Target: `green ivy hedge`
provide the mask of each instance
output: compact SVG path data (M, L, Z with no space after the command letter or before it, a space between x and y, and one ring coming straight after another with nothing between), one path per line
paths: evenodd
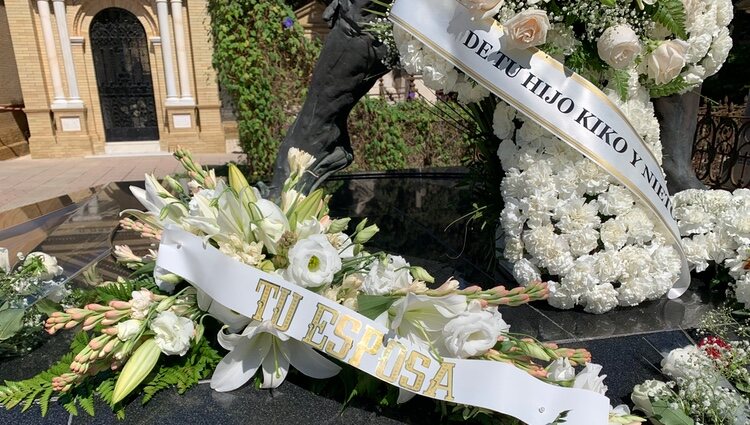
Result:
M295 22L293 10L282 0L209 0L208 8L211 19L214 48L213 62L220 84L231 97L235 105L241 146L246 155L252 180L267 179L271 174L279 143L301 108L320 47L319 43L308 40L299 24ZM353 111L350 121L350 133L355 153L354 170L378 170L459 165L469 144L461 133L439 117L434 107L422 101L414 101L391 104L383 100L370 98L362 101Z

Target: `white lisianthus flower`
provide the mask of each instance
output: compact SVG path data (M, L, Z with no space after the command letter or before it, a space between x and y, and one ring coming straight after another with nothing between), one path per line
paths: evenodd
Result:
M193 321L187 318L178 316L174 313L170 311L165 311L160 313L150 324L150 328L155 334L155 341L163 353L167 355L175 355L184 356L190 348L190 341L193 337L195 329Z
M297 148L289 148L288 155L288 160L290 168L291 175L300 175L315 162L315 158L308 153Z
M146 318L148 314L150 308L153 302L152 297L153 294L149 291L145 289L141 289L140 291L133 291L131 294L132 299L130 300L131 308L131 317L134 319L142 320Z
M649 78L653 79L659 85L666 84L675 79L682 71L686 64L686 56L689 45L684 40L668 40L663 42L647 57L647 70Z
M616 69L624 69L632 65L637 57L641 54L642 48L638 37L634 30L627 24L621 24L607 28L597 42L598 53L601 59L611 66Z
M572 366L567 358L559 358L550 364L547 369L548 375L548 379L555 382L559 382L570 381L574 379L576 375L575 370Z
M384 261L376 260L372 265L364 280L361 290L366 294L371 295L386 295L399 290L407 290L411 285L412 281L412 277L410 273L410 265L402 257L388 255Z
M503 321L502 316L496 309L498 308L483 310L479 301L474 300L469 303L466 311L461 313L446 324L442 332L445 345L451 357L466 358L481 356L494 347L501 335L511 328Z
M132 319L124 322L118 323L116 327L117 331L117 336L120 340L124 342L129 340L137 336L140 331L142 327L143 322L140 320Z
M335 274L342 269L342 263L337 250L331 244L325 235L318 234L299 241L289 250L288 258L289 264L282 276L289 281L305 288L318 288L331 283Z
M585 367L575 378L573 388L583 389L596 392L605 396L608 387L604 384L605 375L600 375L603 368L601 365L591 363L587 363Z
M551 27L546 11L537 9L528 9L519 13L504 23L504 29L505 31L503 39L507 42L506 46L515 49L526 49L544 44L547 40L547 34Z
M35 252L28 254L24 261L24 266L27 266L37 259L41 261L42 269L38 271L38 277L43 280L49 280L61 275L65 271L58 264L56 258L47 254L40 252Z

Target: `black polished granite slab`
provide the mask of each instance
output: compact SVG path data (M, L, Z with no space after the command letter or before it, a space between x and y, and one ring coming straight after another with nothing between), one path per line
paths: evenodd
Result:
M382 230L371 242L370 251L382 250L403 255L411 264L425 266L439 281L453 276L465 284L482 284L487 287L499 284L516 285L504 270L487 270L485 237L461 225L448 225L473 210L470 192L462 185L463 173L451 170L431 173L372 173L365 175L336 176L327 186L333 191L331 217L368 218ZM609 394L614 404L626 402L634 385L645 380L659 377L658 368L662 353L692 343L683 329L695 328L703 314L715 304L701 283L696 281L695 288L679 299L649 302L632 309L618 309L603 315L591 315L578 310L558 311L543 302L500 310L514 332L567 346L588 348L608 376ZM256 390L247 387L229 394L217 394L204 384L181 396L170 390L159 395L144 408L137 399L128 406L126 423L142 424L159 423L270 423L347 424L433 423L435 416L419 413L433 404L413 401L398 410L383 410L376 406L359 406L341 411L343 398L327 398L313 394L292 379L275 392ZM57 256L74 284L86 285L85 275L94 268L103 279L112 280L129 272L116 264L110 255L111 246L128 243L137 252L144 252L151 246L132 232L116 231L120 210L140 207L128 189L129 183L115 183L103 188L91 199L83 203L61 224L53 230L39 248ZM27 357L0 362L0 379L22 379L44 369L66 349L66 336L56 336ZM44 420L36 413L21 415L18 411L0 412L0 424L68 423L68 415L56 406ZM114 423L114 419L105 407L99 409L97 418L77 417L71 423Z

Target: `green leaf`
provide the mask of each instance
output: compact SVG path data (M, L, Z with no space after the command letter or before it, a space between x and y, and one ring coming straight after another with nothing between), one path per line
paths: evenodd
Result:
M23 319L25 311L23 309L13 308L0 311L0 341L6 340L12 337L23 328Z
M648 9L654 21L662 25L681 39L686 40L688 37L686 30L686 13L682 0L660 0Z
M61 310L61 306L57 303L53 302L50 300L45 298L36 302L34 305L39 312L48 316L53 313Z
M389 309L391 305L402 297L395 296L365 295L359 295L357 299L358 301L358 312L368 318L373 320Z
M616 92L621 100L625 102L628 98L629 86L629 81L630 77L629 73L625 70L615 70L611 82L613 88Z
M681 410L672 409L667 401L659 400L652 403L654 413L653 417L659 421L663 425L694 425L694 421Z
M692 86L686 82L682 76L679 76L667 84L655 86L651 87L650 94L652 98L657 98L664 97L679 93L690 88Z

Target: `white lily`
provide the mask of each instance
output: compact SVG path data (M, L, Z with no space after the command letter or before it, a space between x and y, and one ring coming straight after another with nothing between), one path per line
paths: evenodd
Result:
M278 243L284 233L290 229L288 219L281 209L273 202L263 199L259 199L256 203L252 204L258 216L253 224L253 230L257 239L261 241L271 254L276 254Z
M218 201L217 216L217 224L221 230L219 234L233 234L237 235L247 242L251 242L255 241L252 234L251 217L249 212L233 192L228 189L223 181L218 181L216 188L216 192Z
M250 380L260 367L263 374L263 382L260 388L277 388L286 378L290 365L309 377L320 379L329 378L339 373L340 368L310 347L276 330L270 322L253 322L240 334L227 334L222 331L218 333L218 341L222 346L230 351L218 365L211 379L211 386L215 391L224 392L235 390Z
M160 218L160 222L167 222L178 223L184 217L188 215L188 211L182 203L168 192L157 180L154 176L146 174L145 179L145 190L137 187L130 186L131 192L146 209L150 213ZM167 215L161 218L165 210Z
M443 342L442 331L449 321L467 309L468 301L465 296L456 294L440 297L433 297L409 293L404 297L398 300L386 311L377 318L376 322L386 326L397 334L413 343L429 349L439 355L447 355L448 351ZM414 397L415 393L400 388L397 403L404 403Z

